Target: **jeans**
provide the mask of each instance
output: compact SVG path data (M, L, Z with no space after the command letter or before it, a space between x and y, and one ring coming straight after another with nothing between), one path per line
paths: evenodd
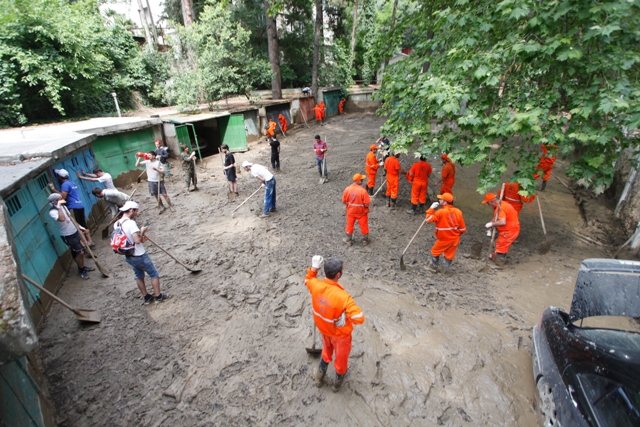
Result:
M268 214L271 209L276 209L276 181L274 176L273 178L265 183L264 207L264 215Z
M159 274L148 254L145 252L142 256L133 257L135 256L125 257L125 261L130 265L131 265L134 271L134 275L136 279L144 279L145 275L145 271L152 279L159 277Z
M318 170L319 174L322 175L322 171L323 161L325 159L320 159L316 158L316 163ZM328 177L328 172L327 168L326 161L324 161L324 175L327 179Z

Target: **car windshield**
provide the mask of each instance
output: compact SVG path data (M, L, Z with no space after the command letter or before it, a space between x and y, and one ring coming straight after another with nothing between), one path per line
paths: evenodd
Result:
M640 352L640 334L634 332L609 329L581 328L574 326L574 333L582 339L588 341L595 343L600 347L604 347L610 350L629 352Z

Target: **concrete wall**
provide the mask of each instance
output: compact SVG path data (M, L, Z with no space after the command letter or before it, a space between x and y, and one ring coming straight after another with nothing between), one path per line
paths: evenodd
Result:
M260 133L258 125L258 110L249 110L243 112L247 141L248 142L254 142L260 140Z
M350 93L345 104L345 111L353 113L374 113L381 105L381 101L373 100L373 95L374 91L372 90L370 91L365 91L354 93Z

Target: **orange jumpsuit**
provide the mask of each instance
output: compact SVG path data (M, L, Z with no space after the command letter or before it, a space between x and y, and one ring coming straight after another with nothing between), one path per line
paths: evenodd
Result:
M515 183L506 183L504 191L503 200L510 204L517 211L518 215L523 207L523 203L529 203L535 200L535 195L533 195L526 197L519 195L520 187L516 181Z
M536 169L544 172L543 181L548 181L550 177L554 164L556 160L557 156L549 156L548 151L547 145L542 144L540 148L543 150L543 154L540 160L539 164ZM534 179L538 179L541 175L537 173L534 175ZM553 145L549 146L557 150L557 146Z
M287 131L287 121L285 117L281 114L278 115L278 119L280 126L281 130L283 133Z
M322 359L328 363L332 362L334 350L336 357L334 367L337 374L344 375L348 368L348 359L351 348L351 335L354 324L362 324L365 320L363 312L355 303L353 299L338 282L326 278L322 280L316 278L317 273L309 267L305 279L305 284L311 293L314 321L323 338ZM345 325L340 327L335 325L344 311L346 314L346 320Z
M441 174L442 179L443 179L441 188L440 189L440 194L448 193L453 194L452 189L455 182L455 166L450 160L446 160L446 162L443 167Z
M406 175L407 180L412 183L411 205L426 204L428 181L432 171L431 165L425 160L421 160L414 163Z
M384 164L384 168L387 173L387 185L386 196L390 196L392 200L393 199L397 199L398 195L399 187L399 174L401 169L401 165L398 159L394 156L389 156L386 160Z
M353 183L346 188L343 193L342 201L346 206L346 233L350 235L353 234L355 221L357 220L362 234L366 236L369 232L368 223L368 216L370 200L370 197L367 191L360 185Z
M321 108L321 119L323 120L325 117L325 113L326 107L323 101L319 105Z
M437 239L431 250L432 256L437 257L444 253L444 257L448 260L453 260L459 244L461 234L466 233L466 227L461 210L450 205L445 205L436 211L432 208L428 209L426 213L426 222L435 222L435 235Z
M338 105L339 113L341 114L343 113L344 105L346 101L346 99L342 99L339 103Z
M275 130L277 125L273 120L269 120L269 126L266 132L268 136L274 136L275 134Z
M315 120L317 121L321 121L323 117L323 110L319 103L313 109L315 113Z
M511 244L515 241L519 234L520 230L520 225L517 211L508 203L502 203L500 207L500 212L498 218L496 218L497 208L494 211L494 217L493 221L497 221L503 218L506 218L506 225L496 227L499 233L496 243L496 252L503 254L507 253Z
M376 176L378 168L380 167L377 159L374 152L371 151L367 154L366 159L365 170L368 178L367 183L367 187L371 188L375 187Z

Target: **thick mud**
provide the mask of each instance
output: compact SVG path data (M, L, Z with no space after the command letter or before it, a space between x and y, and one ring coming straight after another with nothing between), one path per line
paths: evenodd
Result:
M131 268L109 248L107 239L99 243L98 258L111 272L109 279L92 272L90 281L79 280L73 267L58 296L77 307L99 309L104 319L99 325L82 326L72 313L55 304L41 332L41 352L60 426L69 426L350 425L536 426L531 358L531 329L549 304L568 310L580 260L611 255L611 248L592 235L570 191L553 179L540 199L552 250L543 256L537 253L544 240L537 204L526 205L521 214L522 232L509 254L507 269L480 273L485 261L469 258L473 240L483 241L483 258L490 244L483 227L492 214L476 190L478 168L458 168L454 194L468 226L449 276L431 275L425 268L428 251L434 240L432 224L425 225L403 258L407 271L399 270L400 255L425 216L408 214L410 185L401 180L398 211L386 208L382 190L370 214L371 244L363 247L358 230L353 247L344 245L344 209L340 196L355 172L364 172L364 158L384 119L357 114L331 118L325 126L302 127L281 138L281 173L277 174L277 213L266 219L258 219L262 204L261 191L233 214L232 210L260 185L246 173L239 174L240 198L227 197L227 184L217 155L198 168L200 191L186 194L178 165L175 181L168 188L177 210L159 215L144 183L134 184L142 207L138 223L150 222L149 237L189 265L204 271L194 275L147 241L145 245L161 275L161 288L173 297L166 303L142 306ZM345 260L342 283L366 314L365 324L355 327L348 375L342 389L334 394L328 384L318 390L311 379L319 360L305 352L313 340L310 298L302 279L314 253ZM320 185L312 148L315 133L328 140L327 159L330 181ZM268 145L260 142L235 158L270 166ZM563 164L558 161L555 173L563 177ZM430 159L438 178L441 165ZM403 155L407 169L414 158ZM326 378L334 379L332 365Z

